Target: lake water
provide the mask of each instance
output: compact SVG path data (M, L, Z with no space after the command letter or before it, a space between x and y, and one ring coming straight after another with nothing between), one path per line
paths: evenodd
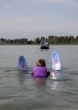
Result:
M60 45L52 45L49 50L41 50L40 51L39 46L30 46L26 45L22 46L12 46L8 45L10 46L0 46L0 110L78 110L78 46L72 45L68 46L64 45L58 46ZM62 68L62 79L59 81L53 81L51 77L51 76L47 79L39 79L33 80L30 75L33 67L35 66L36 62L39 58L44 58L46 61L47 68L51 71L51 53L54 48L55 48L58 50L60 57ZM23 74L18 71L18 59L20 55L23 55L26 59L27 64L28 66L28 70L27 74Z

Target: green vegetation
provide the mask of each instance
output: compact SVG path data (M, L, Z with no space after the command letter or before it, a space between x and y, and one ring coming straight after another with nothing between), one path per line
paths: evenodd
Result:
M36 39L34 40L28 40L27 38L15 39L7 39L1 38L0 41L0 45L25 45L36 44L40 44L42 38L44 38L45 38L46 42L47 40L49 44L52 45L66 45L64 44L69 45L70 44L74 45L78 45L78 36L74 37L75 36L56 36L50 35L50 36L46 38L44 37L39 38L41 37L34 38Z

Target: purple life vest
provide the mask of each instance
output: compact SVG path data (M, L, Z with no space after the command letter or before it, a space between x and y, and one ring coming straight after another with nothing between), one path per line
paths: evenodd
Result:
M32 70L33 73L33 77L47 77L47 68L45 67L36 67L38 66L34 67L33 72Z

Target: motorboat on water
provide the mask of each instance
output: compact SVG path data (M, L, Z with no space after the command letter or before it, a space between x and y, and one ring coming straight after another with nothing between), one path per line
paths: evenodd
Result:
M40 49L49 49L50 47L49 48L49 43L47 42L42 43L40 45Z

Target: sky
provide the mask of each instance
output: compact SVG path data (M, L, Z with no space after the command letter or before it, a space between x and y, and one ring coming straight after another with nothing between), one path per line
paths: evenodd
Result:
M78 34L78 0L0 0L0 38L11 38L9 39L18 38L27 38L31 39L35 37L39 37L44 36L48 37L50 35L72 35L77 36Z

